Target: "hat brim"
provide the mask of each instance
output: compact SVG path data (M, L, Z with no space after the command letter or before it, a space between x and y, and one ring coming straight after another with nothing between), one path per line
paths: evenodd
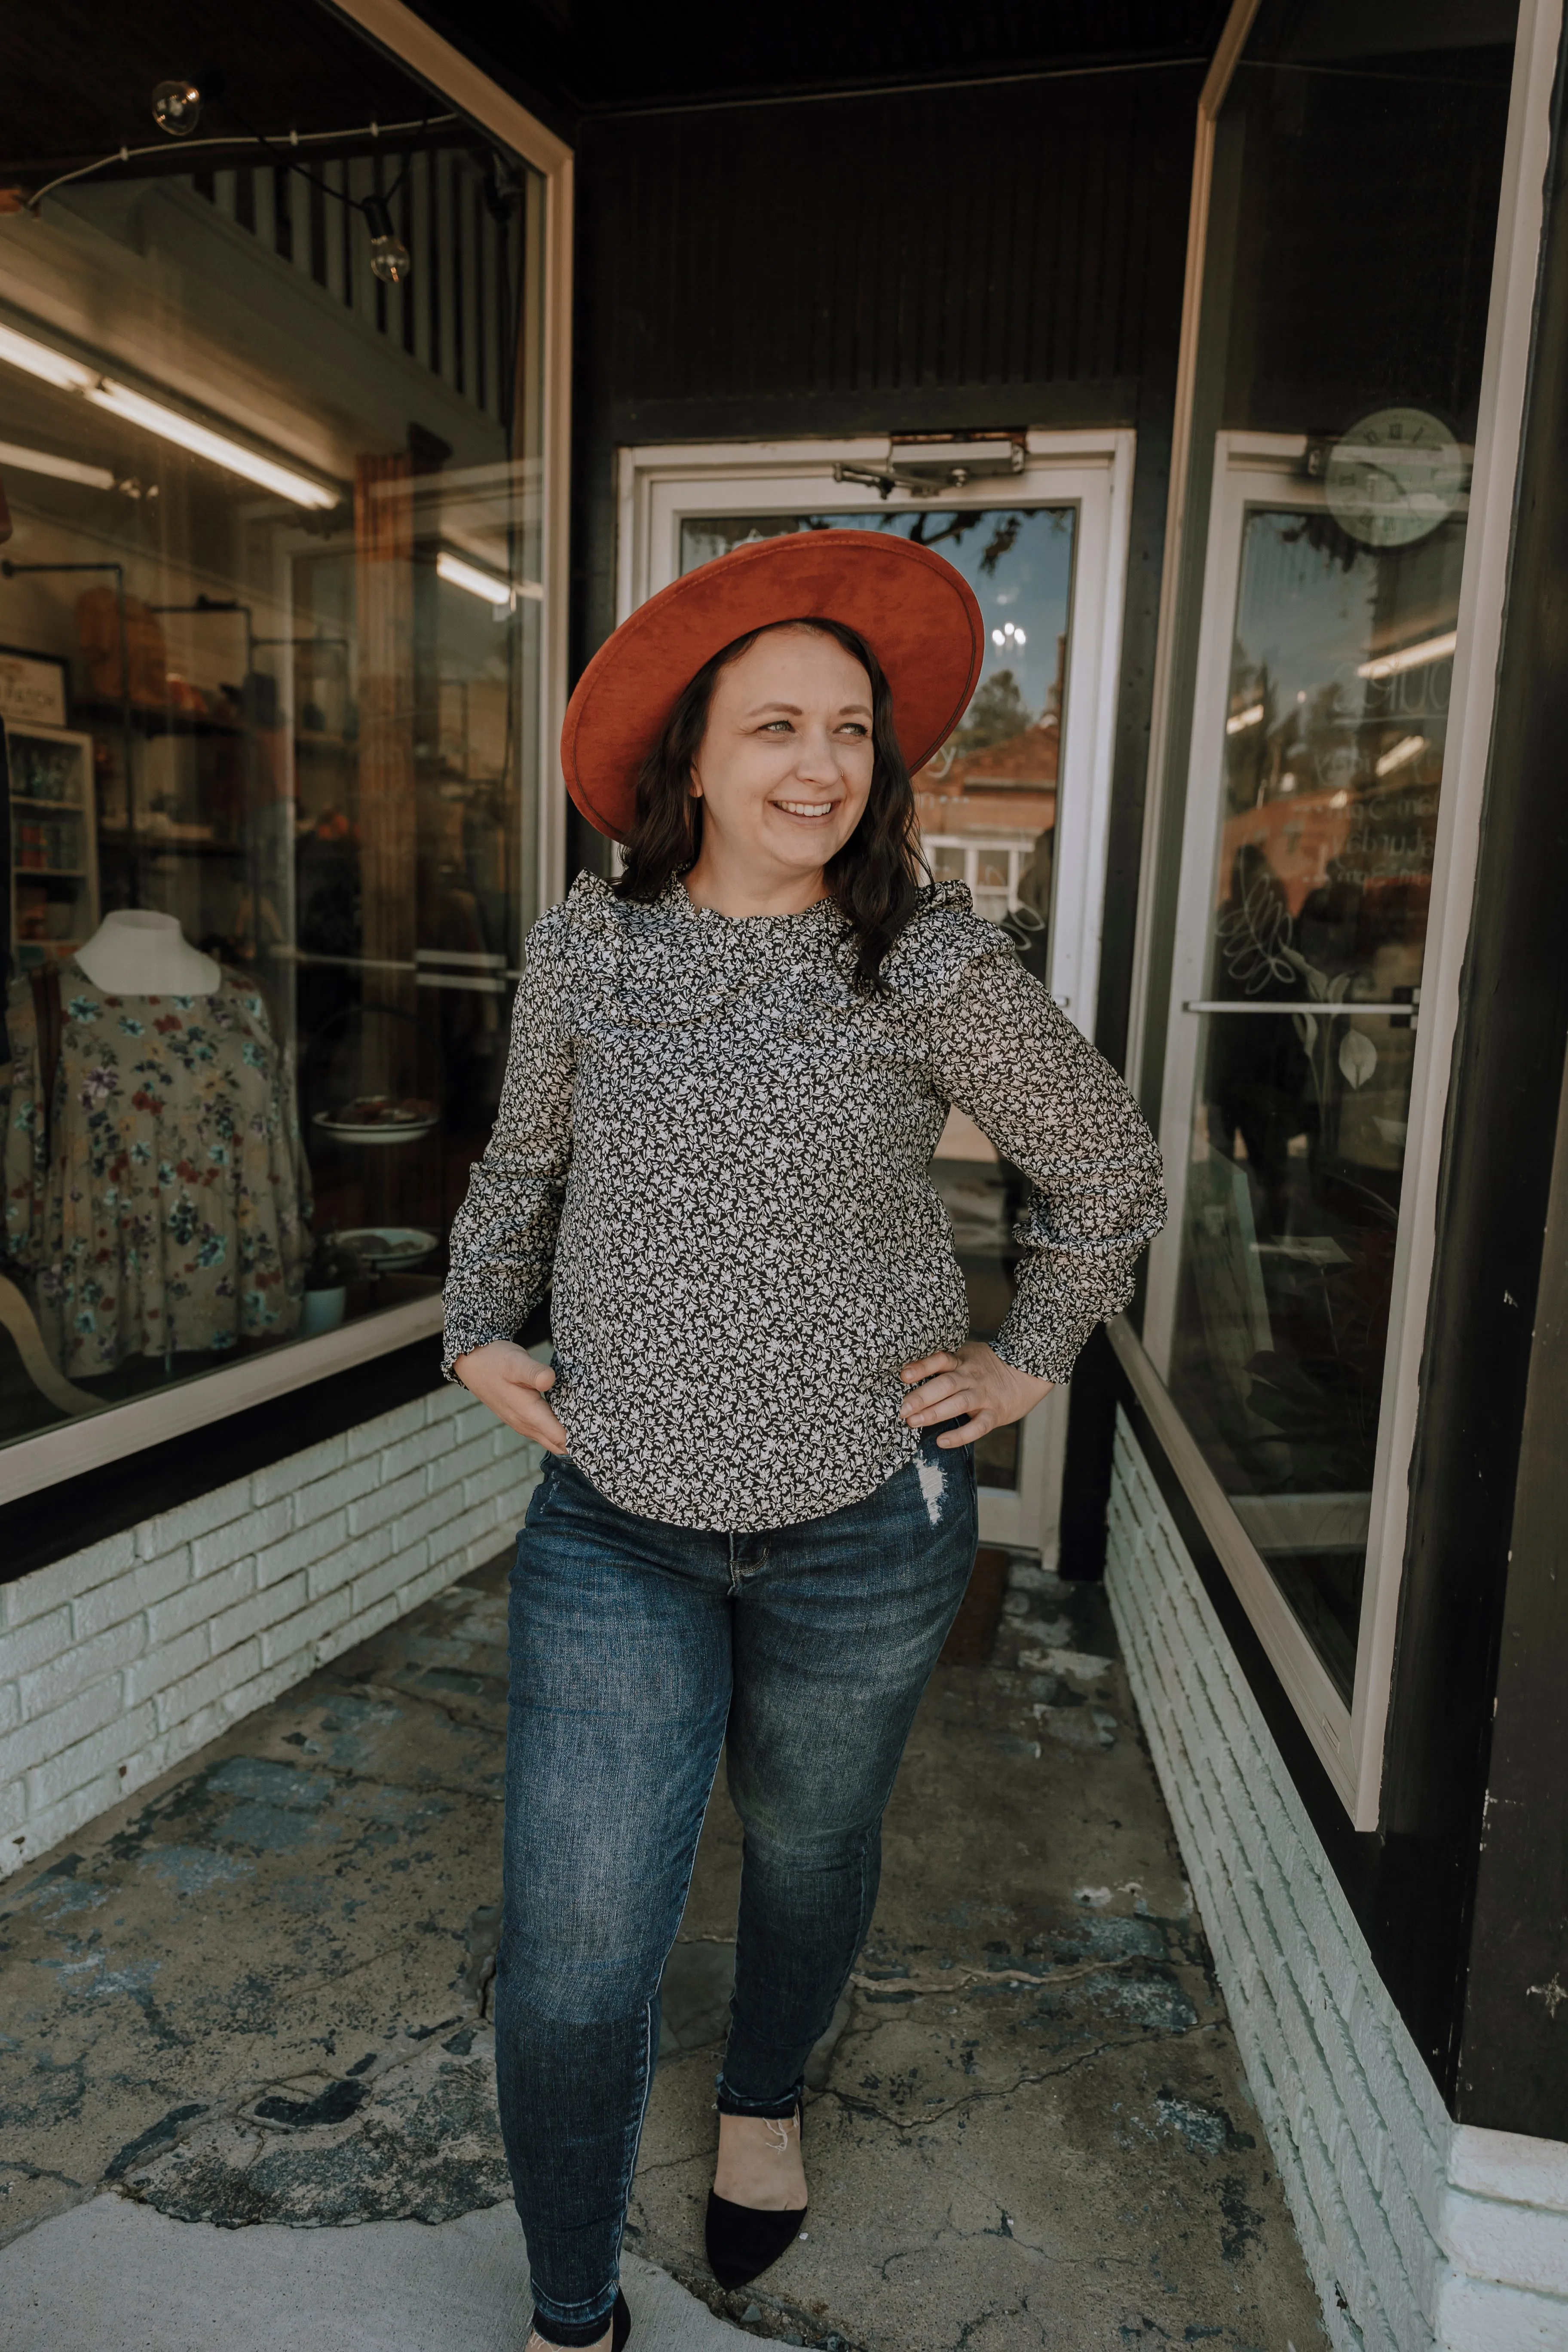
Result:
M858 632L876 655L889 682L897 735L911 774L926 763L956 727L977 685L984 658L984 629L978 601L960 572L933 550L890 532L828 530L783 534L742 545L673 582L633 613L594 656L571 698L562 736L562 763L572 801L598 831L624 843L632 832L637 779L684 687L712 656L752 631L807 617L835 620Z

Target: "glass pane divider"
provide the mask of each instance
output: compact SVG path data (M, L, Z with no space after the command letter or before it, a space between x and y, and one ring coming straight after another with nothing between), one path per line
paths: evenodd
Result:
M1419 1005L1409 1002L1380 1003L1309 1000L1251 1002L1228 1000L1188 1000L1182 1003L1181 1011L1191 1015L1232 1014L1283 1016L1308 1013L1325 1018L1356 1015L1370 1017L1403 1017L1414 1021L1419 1016Z

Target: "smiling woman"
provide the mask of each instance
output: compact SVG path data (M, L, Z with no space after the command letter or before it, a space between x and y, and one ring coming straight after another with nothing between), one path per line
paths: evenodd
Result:
M659 740L639 772L635 818L618 894L635 903L652 903L679 872L693 902L732 916L791 914L832 896L858 935L861 976L871 977L914 904L916 819L910 779L894 724L891 690L876 656L859 635L841 623L816 620L780 624L742 636L707 661L679 696Z
M741 650L719 657L699 760L693 762L688 795L700 804L700 848L686 887L696 902L751 913L793 913L823 895L825 870L850 840L868 805L878 758L873 743L873 656L851 632L804 622L765 631ZM897 799L899 778L882 753L883 793ZM891 734L889 699L879 668L879 700Z
M797 2234L807 2200L798 2137L803 2068L853 1968L876 1898L880 1816L920 1696L969 1580L976 1537L975 1442L1019 1421L1063 1378L1096 1322L1119 1306L1162 1208L1158 1155L1128 1092L956 882L925 877L910 774L958 724L979 673L982 633L973 592L939 555L876 533L827 531L744 545L653 597L604 647L576 689L562 750L574 796L628 853L616 887L586 874L530 936L499 1120L455 1230L447 1299L447 1367L503 1421L552 1455L520 1541L514 1584L505 1920L496 1986L500 2114L538 2304L531 2346L621 2347L615 2261L643 2098L648 2026L721 1743L746 1834L732 2027L719 2091L720 2155L706 2236L713 2274L732 2288L767 2270ZM952 1104L960 1104L1029 1185L1016 1300L993 1347L972 1339L964 1282L929 1164ZM550 1284L554 1366L542 1368L513 1336Z

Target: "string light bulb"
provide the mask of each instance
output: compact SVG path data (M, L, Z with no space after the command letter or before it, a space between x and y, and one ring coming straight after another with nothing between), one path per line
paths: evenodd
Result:
M163 131L173 137L184 138L197 127L203 110L203 94L196 85L185 77L163 80L155 86L152 99L152 110L154 121Z
M408 248L395 234L389 206L384 197L375 194L362 200L362 207L370 233L370 265L373 275L381 282L394 287L405 283L411 273L412 262Z

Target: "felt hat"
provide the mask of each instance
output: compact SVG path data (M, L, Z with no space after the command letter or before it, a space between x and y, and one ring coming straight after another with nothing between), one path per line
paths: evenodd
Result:
M575 804L597 830L623 842L632 830L637 777L685 686L714 654L752 630L804 618L833 619L857 631L875 653L889 682L897 735L911 774L925 764L955 728L975 689L984 658L984 628L976 597L959 572L933 550L891 532L831 529L782 534L745 543L670 583L631 614L593 657L571 697L563 730L562 759L567 787Z

